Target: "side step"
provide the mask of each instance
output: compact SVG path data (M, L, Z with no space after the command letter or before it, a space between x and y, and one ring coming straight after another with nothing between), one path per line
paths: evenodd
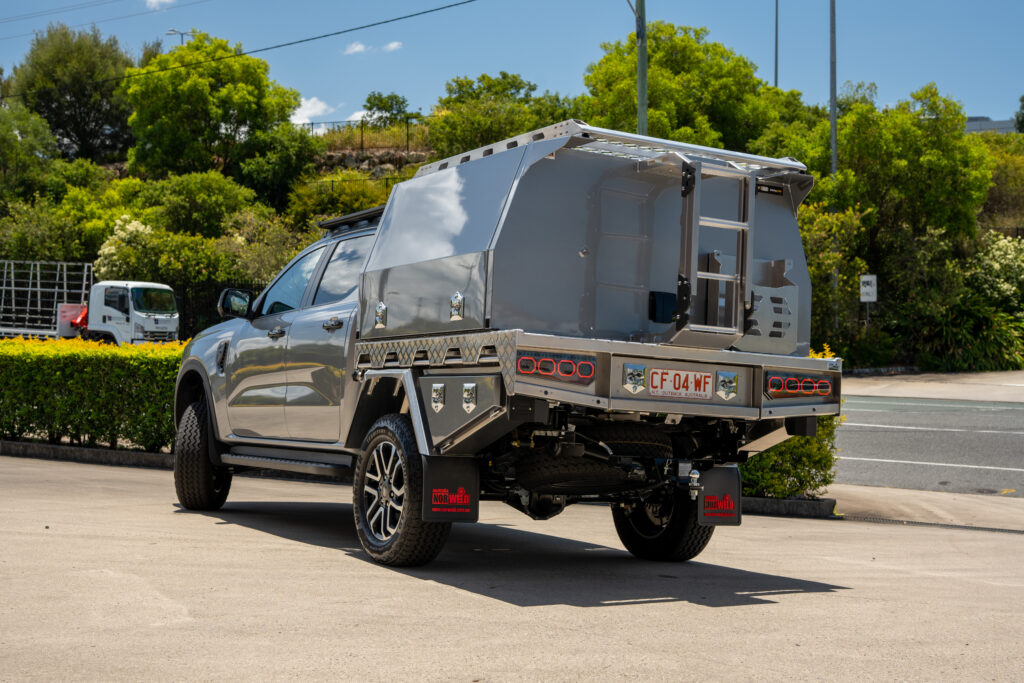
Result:
M351 474L352 457L344 454L331 455L336 462L328 463L294 459L295 451L279 451L275 449L245 448L236 448L230 452L221 454L220 459L223 464L285 471L314 475L340 478ZM277 453L286 454L293 457L274 457Z

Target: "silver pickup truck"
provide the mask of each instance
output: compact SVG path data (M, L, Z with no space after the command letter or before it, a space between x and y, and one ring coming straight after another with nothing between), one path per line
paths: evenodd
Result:
M224 505L234 472L259 468L352 478L355 526L364 550L376 561L391 565L424 564L439 554L454 522L477 522L480 500L502 501L536 519L548 519L575 502L607 502L623 546L640 558L683 561L700 554L716 526L740 524L740 479L736 464L794 435L814 435L817 417L839 413L841 360L809 358L810 282L795 215L814 182L802 164L599 129L574 119L427 165L394 189L386 205L324 222L325 236L295 257L259 296L238 289L222 292L219 308L227 320L195 336L184 352L176 390L175 486L180 503L187 509L210 510Z

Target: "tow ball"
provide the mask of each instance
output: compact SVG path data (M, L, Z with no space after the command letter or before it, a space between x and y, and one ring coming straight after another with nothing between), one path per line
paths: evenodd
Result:
M703 491L704 486L699 483L700 473L696 468L690 470L688 477L689 477L689 482L688 487L691 500L696 501L700 492Z

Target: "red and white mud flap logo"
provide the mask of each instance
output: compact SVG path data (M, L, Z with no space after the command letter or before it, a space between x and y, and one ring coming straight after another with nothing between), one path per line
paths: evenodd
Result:
M423 458L424 469L423 506L422 512L424 521L433 522L476 522L479 514L479 464L475 458L469 457L428 456Z
M471 501L470 495L466 491L464 487L458 487L457 491L453 492L446 488L433 489L431 497L432 512L469 512Z
M737 466L720 466L701 472L700 483L704 488L698 497L698 524L702 526L737 525L741 524L741 479Z

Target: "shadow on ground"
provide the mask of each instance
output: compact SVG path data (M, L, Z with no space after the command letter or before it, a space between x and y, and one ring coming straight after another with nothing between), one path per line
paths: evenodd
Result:
M303 543L337 549L381 569L447 585L518 606L567 605L581 607L603 607L619 605L682 601L713 607L773 604L772 597L786 594L835 592L846 587L698 562L662 563L637 560L624 550L490 524L455 525L441 556L426 567L394 569L374 564L361 549L355 532L350 504L287 502L229 502L221 511L201 513L233 524Z

